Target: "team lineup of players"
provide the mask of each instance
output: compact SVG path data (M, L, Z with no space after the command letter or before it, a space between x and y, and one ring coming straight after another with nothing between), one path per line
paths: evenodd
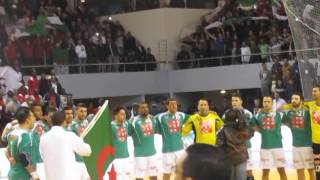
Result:
M117 179L130 179L134 177L139 180L148 177L152 180L157 179L158 174L163 174L163 180L169 180L176 170L175 168L179 157L183 156L184 148L182 138L192 132L195 134L194 142L215 145L217 141L217 133L224 124L224 120L219 117L215 112L209 110L209 102L205 99L198 100L198 112L192 115L188 115L178 111L178 102L174 99L167 99L167 111L152 117L149 113L148 103L143 102L139 104L138 115L127 121L126 114L126 108L118 107L113 111L114 119L111 123L113 144L115 148L115 157L114 166L117 173ZM303 102L303 97L297 93L292 94L291 103L283 106L281 112L272 111L273 100L271 96L263 96L263 108L254 115L242 107L242 97L236 94L232 95L232 108L242 110L248 123L253 129L261 134L261 150L260 154L261 166L263 170L262 179L269 179L269 172L271 168L277 168L281 180L287 179L285 168L285 157L282 144L281 129L282 124L286 125L291 129L293 138L293 161L299 180L305 179L304 170L308 170L310 179L320 179L320 86L315 86L312 91L313 101ZM41 104L30 107L37 122L24 124L29 131L16 128L13 121L6 128L3 137L8 143L6 154L11 165L9 173L9 179L41 179L41 175L35 175L35 169L42 169L43 165L39 151L40 136L50 129L50 117L56 109L49 109L48 119L43 117ZM66 116L64 127L66 131L71 131L80 136L88 124L87 118L87 107L81 103L76 107L76 119L72 107L67 107L63 110ZM156 133L162 135L162 168L158 167L154 139ZM252 171L251 145L249 140L247 144L249 156L246 166L246 179L254 179ZM80 174L83 180L90 179L82 158L76 154ZM128 136L132 137L134 149L134 164L129 163ZM28 157L20 157L19 154L23 154ZM24 148L31 144L31 148Z

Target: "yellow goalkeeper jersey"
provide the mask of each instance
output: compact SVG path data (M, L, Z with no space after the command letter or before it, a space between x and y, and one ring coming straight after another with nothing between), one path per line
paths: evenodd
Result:
M182 136L187 136L193 129L195 136L195 143L202 143L206 144L215 145L216 143L216 134L217 130L221 128L224 123L223 122L218 115L214 112L210 112L207 116L201 116L197 113L189 117L189 118L185 123L182 129Z
M309 111L310 116L311 126L312 142L316 144L320 144L320 106L317 105L315 101L305 101L307 102L303 102L303 108L308 111ZM291 103L286 105L284 105L283 108L285 110L291 109L292 107Z
M317 105L315 101L311 101L309 102L305 102L304 105L305 109L307 109L309 111L311 120L311 124L312 140L313 143L320 144L320 106Z

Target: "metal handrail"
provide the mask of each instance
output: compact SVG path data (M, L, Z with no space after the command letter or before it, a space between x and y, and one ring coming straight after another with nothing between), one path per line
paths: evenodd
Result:
M154 64L160 65L161 64L172 64L174 65L178 63L189 62L197 62L204 61L208 60L213 61L230 58L238 58L250 56L270 56L288 53L306 52L311 51L320 51L320 46L319 48L305 49L300 49L284 51L265 53L255 53L248 55L240 55L242 54L234 55L229 55L225 56L213 57L197 58L181 60L165 61L145 62L126 62L106 63L97 63L77 64L61 64L41 65L29 65L20 67L23 69L38 68L53 68L57 66L78 67L87 66L85 67L94 66L121 66L140 65L144 65L144 69L146 72L147 68L147 65Z

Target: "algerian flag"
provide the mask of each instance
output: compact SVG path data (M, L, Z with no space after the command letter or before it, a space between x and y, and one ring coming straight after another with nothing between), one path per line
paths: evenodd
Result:
M103 177L108 167L114 159L115 150L112 145L111 124L111 117L108 108L108 101L106 101L85 130L81 137L85 140L84 141L90 145L92 150L92 153L90 157L83 157L90 176L92 180L103 180ZM116 180L116 173L113 166L108 174L109 176L109 180Z
M45 28L44 24L40 23L37 23L37 22L33 24L27 27L26 27L24 31L32 35L47 35L48 32L47 31Z

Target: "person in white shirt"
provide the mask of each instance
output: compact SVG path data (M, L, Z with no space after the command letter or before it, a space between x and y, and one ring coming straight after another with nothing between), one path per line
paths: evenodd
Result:
M91 152L91 148L88 144L84 143L82 139L71 132L64 130L62 126L65 120L65 113L61 112L56 112L52 117L52 124L53 126L50 131L43 135L40 140L40 155L43 160L45 169L46 180L80 180L81 178L78 172L77 164L75 158L75 153L76 153L82 156L90 156Z
M247 42L243 42L242 45L241 49L240 47L241 53L241 60L243 64L248 64L250 60L251 54L251 52L250 47L245 43Z
M277 92L274 92L273 107L272 106L273 112L279 111L283 105L287 103L283 98L282 99L279 93L279 92L275 91Z
M85 68L84 64L86 64L87 60L87 56L86 49L82 42L82 40L79 40L77 45L76 45L75 49L78 59L79 69L79 73L85 73Z

